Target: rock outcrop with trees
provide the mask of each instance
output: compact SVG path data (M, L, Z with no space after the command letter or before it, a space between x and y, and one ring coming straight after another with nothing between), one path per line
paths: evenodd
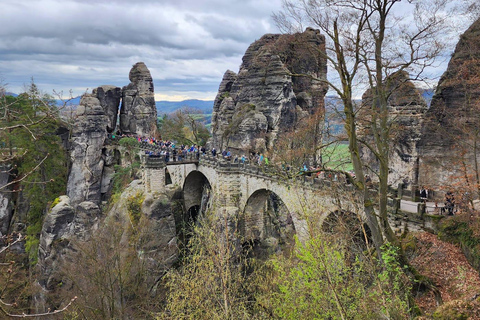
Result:
M195 190L169 183L164 163L156 170L163 191L146 189L140 173L138 136L154 137L158 131L152 76L143 62L136 63L130 71L130 84L124 87L100 86L82 97L73 123L62 122L50 96L40 95L33 83L28 93L13 98L0 93L0 227L1 237L0 262L2 292L0 312L12 316L14 308L49 316L56 308L72 319L177 319L181 318L222 319L282 318L395 319L411 318L421 314L439 318L480 317L480 276L463 259L453 278L468 277L470 288L456 280L446 285L428 264L436 265L429 247L444 247L438 239L410 233L398 238L391 228L391 211L386 203L393 202L390 186L402 183L449 186L456 175L479 191L477 163L478 67L480 19L462 36L447 70L441 79L430 110L414 84L441 51L436 35L441 35L441 0L417 5L416 24L402 25L393 14L400 1L286 1L282 12L275 15L278 25L292 31L299 21L303 32L280 35L267 34L253 43L246 52L238 74L226 71L213 106L211 149L264 153L272 160L254 168L257 175L274 173L286 184L313 182L317 173L333 175L325 181L336 210L327 215L288 185L288 192L302 204L294 219L300 218L309 236L287 246L262 246L261 238L245 238L245 213L233 206L239 200L224 194L221 200L234 210L215 210L206 179L198 170L193 179L201 186ZM442 219L436 226L441 238L460 244L478 269L480 242L478 212L468 211L469 215ZM289 235L294 232L291 213L276 194L262 187L263 196L254 197L251 211L260 211L258 230L269 227L272 234L289 224ZM161 131L180 143L203 143L208 135L192 111L182 110L170 118L164 116ZM328 88L336 92L343 105L338 111L345 126L345 135L327 137L324 98ZM321 157L324 149L335 143L346 144L354 173L326 166ZM201 206L192 213L184 209L188 191L201 198ZM292 164L310 163L316 169L304 171L292 170ZM17 293L31 278L39 286ZM365 92L361 104L354 97L358 86ZM230 176L222 178L222 190L227 190ZM459 251L448 247L449 258L460 255ZM229 161L220 156L216 163L228 167ZM347 207L345 198L356 199L355 205ZM115 140L117 130L130 136ZM302 21L315 26L304 31ZM335 75L327 78L327 63ZM18 300L8 305L3 299ZM241 175L238 163L234 174ZM281 209L284 219L277 216Z

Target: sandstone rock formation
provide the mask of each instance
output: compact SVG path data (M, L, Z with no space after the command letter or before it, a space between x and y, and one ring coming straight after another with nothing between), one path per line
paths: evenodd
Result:
M318 30L308 28L305 32L293 35L281 35L267 34L249 46L245 54L238 75L229 70L225 73L215 100L212 118L212 138L210 142L211 146L221 150L229 148L247 151L257 151L261 152L273 150L279 136L283 133L293 130L300 119L324 110L324 96L327 90L325 85L308 77L292 76L292 74L303 74L322 79L326 78L326 61L324 60L325 40Z
M0 237L7 234L13 214L11 201L12 195L11 190L0 190ZM10 166L0 166L0 186L5 186L9 182L11 177L9 173Z
M397 187L399 183L403 183L408 188L415 187L418 182L418 144L420 140L424 117L427 110L427 103L413 83L409 79L409 75L405 72L400 72L394 74L387 78L387 91L389 92L388 105L388 120L391 124L389 163L389 182L393 187ZM371 143L373 138L370 127L374 118L373 115L378 116L375 109L371 110L374 105L372 90L368 90L362 97L362 108L359 112L357 117L361 126L362 133ZM378 168L378 163L371 152L365 147L362 150L362 156L365 161L371 168Z
M116 129L118 113L119 109L120 101L122 96L122 92L121 88L107 85L99 87L93 90L92 94L97 97L109 121L107 125L107 130L110 134Z
M469 183L478 184L475 167L478 157L478 152L476 148L480 135L479 125L480 115L480 56L480 20L477 20L460 38L446 71L441 78L439 82L429 110L426 116L422 139L420 143L421 153L419 175L420 184L437 189L441 186L461 186L464 191Z
M138 62L131 69L129 76L131 83L123 88L122 104L120 112L120 129L123 134L132 134L150 137L154 136L156 132L157 112L154 97L154 90L153 81L149 70L143 62Z
M79 240L84 241L88 239L92 232L97 226L100 210L96 204L88 201L83 202L77 206L75 210L71 205L69 197L65 196L61 196L58 203L48 212L45 218L40 237L38 266L40 271L39 282L44 289L50 290L54 290L58 284L62 282L62 277L59 273L61 266L64 261L72 251L71 242Z
M104 86L93 90L93 94L84 94L77 109L77 120L72 132L71 151L72 165L69 176L67 188L67 194L70 198L73 207L82 202L88 200L100 205L102 191L102 183L106 172L112 174L111 170L105 172L105 159L110 158L106 154L107 150L104 145L107 138L107 133L113 130L116 122L120 91L118 87ZM112 160L107 165L113 166ZM104 184L103 189L104 194L106 189Z

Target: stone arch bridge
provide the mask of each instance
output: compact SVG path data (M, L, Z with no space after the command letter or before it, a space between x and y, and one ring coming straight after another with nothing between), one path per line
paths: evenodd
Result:
M333 181L304 176L290 178L272 166L267 167L233 162L203 154L199 160L191 160L165 163L164 159L144 156L142 160L143 166L142 177L147 193L164 192L168 188L182 188L184 203L186 210L197 212L201 205L207 188L213 203L213 209L216 214L232 218L240 218L244 229L245 237L249 239L259 239L268 237L271 232L272 225L292 225L301 242L310 236L307 220L314 221L307 217L315 217L315 223L321 223L331 212L361 212L361 203L355 200L352 186L338 181ZM266 212L273 212L275 217L267 216Z

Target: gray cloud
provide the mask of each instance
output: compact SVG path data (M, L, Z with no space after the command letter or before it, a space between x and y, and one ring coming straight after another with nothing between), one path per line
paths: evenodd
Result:
M171 0L156 1L152 0L46 0L40 1L20 0L3 0L0 12L1 25L0 32L0 75L9 85L10 90L19 92L23 83L29 83L31 76L44 91L73 89L77 95L89 88L104 84L124 85L128 83L128 71L135 62L144 61L152 72L157 90L166 95L170 92L205 92L205 97L214 95L224 71L228 69L237 70L242 57L249 44L264 34L276 31L270 19L271 12L280 9L280 0L237 1L231 4L225 1Z

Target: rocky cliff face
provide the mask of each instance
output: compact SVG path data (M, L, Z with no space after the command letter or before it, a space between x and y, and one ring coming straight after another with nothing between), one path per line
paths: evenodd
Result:
M155 135L156 131L157 114L154 96L154 90L153 81L149 70L143 62L138 62L131 69L129 76L131 83L123 88L122 104L120 114L120 129L123 133L151 137Z
M85 241L89 239L92 233L98 226L100 211L99 207L93 202L86 201L73 208L69 197L65 196L61 196L57 205L49 211L45 218L40 238L38 267L40 271L39 274L39 282L43 288L50 291L55 289L62 281L62 277L59 273L64 262L72 252L71 241Z
M270 151L274 149L280 134L291 131L302 118L324 110L324 96L327 90L326 86L317 81L313 81L310 77L295 77L291 74L303 74L322 79L326 78L326 62L323 58L325 47L325 39L318 31L309 28L305 32L293 35L280 35L268 34L252 44L246 51L238 75L231 71L226 72L221 83L214 104L212 119L212 138L210 142L211 146L221 150L228 148L246 151L257 151L261 152Z
M409 79L409 75L403 71L392 75L387 80L387 90L390 94L388 101L388 120L391 124L389 163L390 172L389 175L389 184L396 188L399 183L404 183L406 187L416 186L418 182L418 160L419 154L418 145L420 140L424 117L427 110L427 103L421 95L419 91ZM362 97L362 108L358 114L358 119L361 126L362 135L366 136L368 140L372 139L371 131L370 127L374 118L379 116L373 106L375 105L372 90L368 90ZM371 152L366 148L362 148L362 157L369 166L378 170L378 163Z
M480 119L480 62L480 20L477 20L460 38L446 71L441 78L427 114L422 139L420 143L421 151L419 174L420 183L436 189L440 186L464 185L470 177L470 182L475 181L475 156L478 152L475 147L480 140L480 132L478 124Z
M9 190L0 190L0 237L7 234L13 214L11 200L12 196L12 192ZM10 182L11 177L9 173L11 167L7 166L0 166L0 186L4 186Z
M106 220L101 217L100 203L110 191L115 165L120 163L120 152L118 146L109 144L108 136L119 127L122 132L143 136L154 136L156 126L156 112L153 94L153 82L149 71L143 63L137 63L130 72L131 83L122 89L112 86L102 86L83 96L78 107L70 145L72 163L67 186L67 196L61 196L57 204L47 212L40 237L38 266L39 283L46 292L57 292L60 283L68 291L73 285L62 272L66 265L72 264L73 259L80 259L76 245L81 245L93 237L95 241L100 241L97 232L106 232L113 222L121 235L121 243L115 243L126 251L130 245L132 223L128 201L143 197L141 212L135 212L141 217L143 229L137 228L139 245L137 249L142 252L142 258L148 270L153 290L158 280L163 274L177 259L176 230L174 217L169 203L170 195L156 194L155 198L150 194L143 194L144 188L140 181L135 181L124 191L119 200L106 215ZM53 295L38 295L38 303L41 309L50 305L48 299ZM123 99L119 125L117 127L120 100Z
M100 204L102 192L102 181L104 177L105 161L110 158L104 145L109 131L113 131L116 120L119 101L120 99L120 88L109 86L104 86L93 90L93 94L85 94L82 98L76 114L76 124L72 131L71 151L72 165L68 179L67 192L73 207L84 201L91 201L97 204ZM113 166L114 162L108 161L107 166Z

